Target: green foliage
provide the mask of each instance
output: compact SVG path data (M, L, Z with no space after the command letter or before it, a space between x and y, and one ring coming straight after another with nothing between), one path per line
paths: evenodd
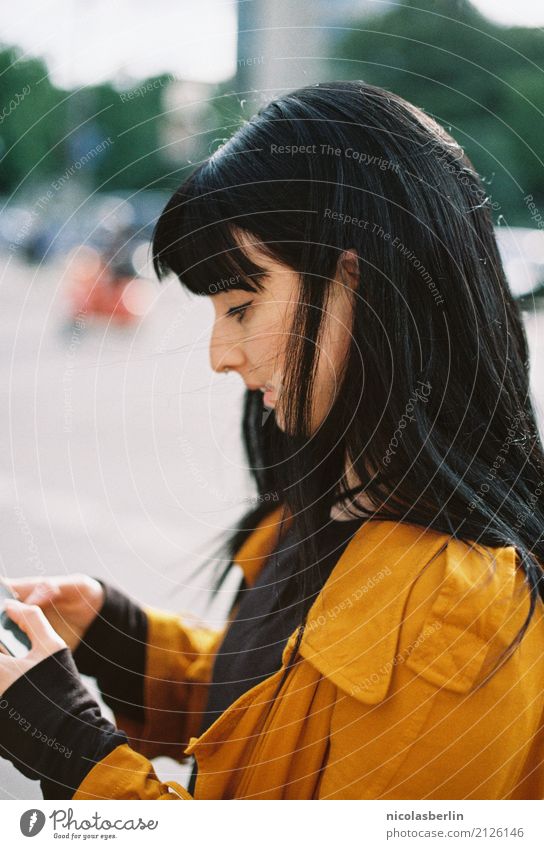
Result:
M55 173L60 171L64 158L63 150L59 143L59 127L65 124L66 107L62 100L62 94L50 84L44 63L36 59L21 61L14 50L0 51L0 192L10 194L45 173Z
M531 226L522 196L530 192L544 207L544 172L541 140L544 136L544 33L538 29L502 27L482 17L467 0L406 0L388 13L367 18L342 38L335 51L336 58L331 61L331 78L360 79L392 90L422 108L442 123L463 146L487 185L493 201L500 205L500 213L510 225Z
M73 91L62 91L51 84L45 64L39 59L23 60L14 49L0 50L0 193L13 197L26 196L36 184L42 186L53 183L77 165L77 179L89 187L107 190L142 188L146 186L159 187L170 166L161 150L164 121L162 98L169 79L164 75L141 82L127 92L118 91L110 84L86 87Z
M327 78L362 79L397 92L429 113L448 128L466 150L483 179L500 213L508 223L531 226L522 196L530 192L540 208L544 208L544 169L541 162L541 140L544 136L544 87L543 82L544 32L536 29L501 27L481 16L467 0L407 0L387 13L366 18L339 37ZM186 172L180 163L179 175L164 151L166 122L163 97L169 83L167 77L156 77L138 84L128 95L108 83L71 92L53 87L43 61L22 59L14 49L0 50L0 193L10 195L56 179L97 145L106 142L106 147L78 172L78 180L87 181L88 187L106 190L137 189L147 186L171 189ZM211 94L207 116L202 119L200 150L191 156L193 162L212 153L253 110L255 104L238 102L235 81L226 81Z

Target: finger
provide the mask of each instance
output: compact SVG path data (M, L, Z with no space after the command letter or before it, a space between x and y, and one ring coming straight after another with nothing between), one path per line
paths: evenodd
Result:
M49 598L55 595L60 591L54 582L49 579L38 580L33 578L21 579L6 579L5 582L16 598L28 604L35 604L43 603Z
M21 629L30 639L33 650L40 647L45 648L50 648L57 644L60 646L65 644L64 640L60 637L50 624L42 610L36 605L28 605L15 599L8 599L5 603L5 608L8 615Z
M16 586L19 582L11 580L12 579L2 578L1 580L4 585L12 592L15 597L19 597L20 595L19 588ZM20 588L20 583L19 586Z
M43 582L43 580L34 578L22 578L12 579L2 578L3 582L13 594L17 598L24 601L35 588Z
M48 603L61 594L61 590L55 586L42 584L35 587L30 593L26 599L24 599L25 603L31 605L35 604L39 606Z

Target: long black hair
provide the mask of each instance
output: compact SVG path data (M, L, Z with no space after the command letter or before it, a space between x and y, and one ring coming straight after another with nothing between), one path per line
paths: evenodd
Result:
M319 583L315 534L328 521L332 504L363 491L375 507L356 511L359 516L411 522L481 546L515 546L531 594L530 611L516 641L523 637L540 595L542 599L544 455L530 396L528 347L520 313L507 284L494 233L490 200L476 171L458 143L425 112L391 92L358 80L311 85L278 97L241 124L232 137L193 171L167 204L157 224L153 242L154 267L160 279L172 271L194 293L212 295L227 288L259 292L261 267L250 261L238 237L243 230L262 251L299 272L300 298L288 341L282 391L289 400L285 430L280 430L271 414L264 423L261 391L246 391L242 435L259 496L224 546L231 557L258 522L281 502L294 525L300 543L293 555L293 580L300 598L311 600ZM324 311L343 251L355 249L360 267L349 353L333 407L314 434L309 427L312 387ZM343 477L348 459L362 484L350 489Z

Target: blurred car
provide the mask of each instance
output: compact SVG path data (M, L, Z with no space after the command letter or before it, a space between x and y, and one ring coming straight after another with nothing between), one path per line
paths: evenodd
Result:
M156 190L147 190L138 192L96 193L86 198L74 208L72 203L64 201L61 197L52 199L43 210L37 202L25 205L6 202L0 221L0 248L17 254L27 262L38 264L66 255L78 244L101 250L110 242L112 233L120 227L125 227L127 243L124 250L125 254L132 254L137 247L150 241L155 222L170 196L168 192Z
M68 255L65 277L65 291L68 304L69 318L64 328L64 333L74 327L82 317L89 319L103 319L118 325L131 325L144 315L151 301L151 294L144 280L138 278L127 264L111 262L108 254L86 245L75 247Z

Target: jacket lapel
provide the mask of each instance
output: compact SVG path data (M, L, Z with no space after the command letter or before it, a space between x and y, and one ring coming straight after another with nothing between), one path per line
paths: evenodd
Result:
M373 704L383 700L387 694L395 662L400 626L411 585L426 563L446 547L450 536L414 524L382 520L368 520L362 524L349 542L309 611L305 628L299 647L299 653L321 673L344 691L363 702ZM266 559L275 547L278 538L282 508L280 504L261 521L233 558L242 568L248 587L253 584ZM286 663L297 637L298 629L290 637L283 651L283 662Z
M400 627L411 586L417 575L431 558L445 548L450 536L411 524L378 520L370 520L361 526L347 546L309 612L306 626L299 648L300 654L346 693L363 702L373 704L383 700L387 694L395 662Z

